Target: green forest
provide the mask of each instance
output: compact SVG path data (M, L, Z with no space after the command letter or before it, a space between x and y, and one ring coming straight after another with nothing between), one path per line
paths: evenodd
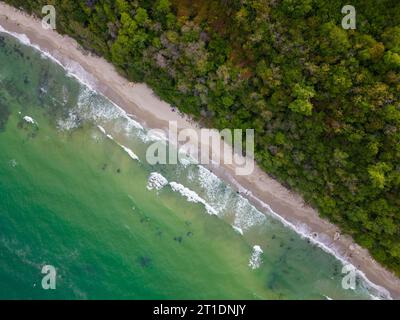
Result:
M254 128L256 137L256 160L263 169L290 189L299 192L309 204L318 209L322 216L337 224L363 247L368 248L376 259L400 275L400 0L354 0L350 2L356 8L356 29L343 30L341 23L344 16L340 9L349 1L333 0L43 0L6 0L10 4L41 17L42 5L53 4L57 11L57 31L72 36L86 49L109 60L130 80L147 83L160 97L207 126L218 128Z

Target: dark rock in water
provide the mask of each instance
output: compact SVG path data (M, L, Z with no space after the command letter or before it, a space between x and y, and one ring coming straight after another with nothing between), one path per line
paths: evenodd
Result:
M28 134L28 138L33 139L37 136L37 131L33 131L35 132L32 132Z
M151 262L151 258L147 256L141 256L139 259L139 265L140 263L141 267L146 268L150 266L152 261Z
M163 235L163 232L161 228L157 226L156 228L155 226L156 235L160 237Z
M10 111L7 105L0 99L0 133L5 130L5 127L11 112Z
M290 274L290 271L287 269L282 269L282 272L285 274Z
M181 236L177 236L179 237L174 237L174 240L178 242L179 243L181 243L183 239Z
M277 237L274 235L272 235L272 239L275 239Z
M22 50L16 45L14 47L14 53L18 54L21 58L24 58L24 54Z
M337 265L335 265L334 268L333 272L333 276L335 277L339 274L339 270Z
M278 289L278 277L276 273L277 272L272 272L269 276L266 283L266 286L269 290L274 291Z
M188 236L186 237L190 237L193 236L193 232L189 231L188 231L186 235Z
M150 220L150 218L148 217L142 217L140 220L141 223L149 222Z
M83 268L86 272L86 273L94 275L92 274L96 274L96 272L95 268L91 265L85 264L83 267Z

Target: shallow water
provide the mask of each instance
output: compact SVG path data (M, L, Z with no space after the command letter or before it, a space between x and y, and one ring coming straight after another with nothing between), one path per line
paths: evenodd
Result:
M342 264L335 258L297 234L269 215L256 209L243 197L205 168L194 164L164 165L151 166L145 162L146 147L153 142L144 129L105 98L78 82L60 67L33 49L21 44L7 35L0 33L0 289L0 298L47 299L94 299L98 298L169 299L324 299L328 296L334 299L369 298L368 287L360 277L355 290L342 290ZM41 285L43 266L49 264L57 269L57 286L55 290L44 290ZM152 182L161 181L161 176L165 178L157 190Z

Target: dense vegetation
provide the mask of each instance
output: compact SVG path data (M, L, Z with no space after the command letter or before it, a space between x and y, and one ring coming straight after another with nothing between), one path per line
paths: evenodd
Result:
M165 100L206 124L219 128L256 128L256 159L263 168L291 188L299 191L309 203L318 208L321 215L340 225L344 231L352 234L357 242L371 251L375 258L400 274L400 0L351 0L357 11L357 30L344 30L341 26L342 14L341 9L348 1L334 0L109 0L7 0L7 2L41 16L41 6L52 2L57 10L57 30L75 38L86 48L109 59L129 79L146 82Z

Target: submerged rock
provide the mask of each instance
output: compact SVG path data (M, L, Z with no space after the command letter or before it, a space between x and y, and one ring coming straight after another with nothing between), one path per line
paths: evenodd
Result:
M141 267L146 268L150 266L152 261L150 257L146 256L141 256L139 259L139 265L140 263Z

